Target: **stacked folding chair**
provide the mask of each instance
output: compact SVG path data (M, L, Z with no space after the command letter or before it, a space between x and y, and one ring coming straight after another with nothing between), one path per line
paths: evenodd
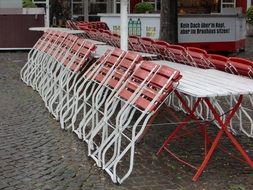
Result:
M44 63L50 59L49 55L53 53L56 48L58 47L57 44L66 37L66 34L51 30L47 30L37 42L31 50L28 55L28 60L24 67L22 69L20 73L21 78L26 84L34 87L32 83L32 81L34 81L36 77L36 75L41 68L43 64Z
M49 110L56 118L57 119L59 119L59 112L61 108L70 97L70 94L72 90L78 79L79 75L83 69L87 66L92 57L91 56L92 52L95 50L95 46L86 41L82 39L78 39L77 41L70 52L66 60L63 64L64 69L61 73L61 74L55 82L53 86L50 87L48 93L46 94L50 94L50 89L51 90L56 87L57 89L55 93L51 93L53 95L51 96L47 96L44 100Z
M64 32L59 32L52 30L50 30L45 32L32 49L28 57L28 61L22 69L20 73L22 80L28 85L29 85L38 91L44 101L46 106L53 115L59 120L59 111L64 104L72 96L72 92L73 88L77 81L82 70L88 65L92 58L92 54L96 48L95 45L73 35L70 35Z
M145 128L147 123L151 117L157 110L164 101L173 88L173 83L179 80L180 78L179 72L165 66L159 66L151 62L143 61L137 67L131 76L122 84L120 88L113 97L106 100L104 107L104 113L103 117L92 131L90 136L88 139L88 145L89 155L95 160L98 165L103 167L111 177L114 182L122 183L130 174L133 168L135 143ZM123 163L124 167L121 167L121 162ZM125 170L127 164L127 170Z
M83 138L86 142L89 137L92 131L97 125L100 121L100 118L104 117L104 105L106 101L112 97L131 74L135 68L136 64L139 64L142 58L139 54L132 52L127 52L121 60L115 66L111 71L107 70L103 75L107 77L100 76L99 74L96 80L96 83L99 82L99 86L93 93L91 100L91 108L86 114L83 118L79 125L79 130L83 131L82 132Z
M194 47L187 47L187 51L188 53L191 57L195 63L196 66L202 68L208 69L211 68L215 68L215 67L209 59L208 56L207 52L203 49L198 48Z
M47 91L50 91L50 86L55 86L52 84L56 83L57 79L60 75L58 74L61 73L64 69L63 64L61 64L67 60L68 60L68 56L73 46L76 42L78 39L79 38L73 35L68 35L68 36L62 43L59 47L60 47L60 50L56 52L54 56L53 55L54 61L52 64L47 64L43 73L43 77L42 77L38 86L39 92L39 93L42 97L42 99L44 99L47 93ZM50 92L53 93L54 93L54 91Z
M125 54L125 52L119 49L112 50L112 52L108 51L99 59L81 76L79 80L74 87L73 96L65 105L70 105L70 107L63 106L60 112L60 120L62 128L66 128L67 129L71 127L73 131L77 134L79 138L82 138L82 134L79 127L80 123L77 118L81 118L85 116L87 112L86 110L90 108L91 106L90 100L93 94L99 86L108 76L113 68L118 64Z

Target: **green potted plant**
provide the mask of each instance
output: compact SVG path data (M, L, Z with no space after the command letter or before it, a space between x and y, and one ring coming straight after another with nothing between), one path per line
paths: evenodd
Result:
M246 14L247 18L246 22L247 34L249 36L253 36L253 6L250 6L248 9Z
M23 7L24 8L36 8L37 7L33 2L32 0L24 0L22 1Z
M154 8L152 4L148 2L139 2L141 3L137 3L134 8L134 11L137 13L149 13L154 11Z

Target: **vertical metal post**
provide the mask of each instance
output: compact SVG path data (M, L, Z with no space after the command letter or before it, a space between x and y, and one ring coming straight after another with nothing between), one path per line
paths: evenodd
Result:
M88 7L89 3L87 2L90 0L83 0L83 5L84 17L84 21L89 21L89 12Z
M49 27L50 23L50 9L49 11L50 7L49 4L49 0L46 0L46 16L45 23L45 27Z
M121 42L120 46L122 50L123 50L127 51L128 49L128 25L127 8L127 0L121 0L121 5L120 9L121 13L121 24L120 29L121 39L120 43Z

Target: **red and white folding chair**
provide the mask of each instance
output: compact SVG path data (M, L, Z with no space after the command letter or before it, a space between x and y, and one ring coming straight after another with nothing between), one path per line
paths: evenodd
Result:
M187 51L189 55L190 55L196 66L202 68L215 68L215 67L212 63L208 58L208 54L207 53L204 49L193 47L187 47Z
M158 58L164 60L170 59L168 58L171 57L172 57L171 52L167 49L170 45L170 44L164 41L158 40L156 40L154 46L156 50L158 53Z
M30 74L29 79L28 78L31 87L37 90L37 86L38 82L41 77L42 71L45 67L46 65L52 63L50 62L54 62L54 60L52 56L53 55L58 52L60 48L60 43L61 45L68 35L67 33L61 32L55 32L50 41L51 43L45 50L43 53L43 55L39 60L39 62Z
M158 52L155 47L155 40L152 39L147 37L141 37L140 36L139 41L143 47L145 52L147 53L154 54L158 54Z
M100 86L95 90L97 91L93 92L91 104L92 108L84 115L82 120L79 125L79 130L82 131L83 139L86 141L89 137L92 131L96 126L104 115L103 110L104 110L105 102L112 98L117 91L121 86L133 72L134 69L137 64L139 64L142 59L142 58L138 53L132 52L127 52L117 65L114 67L110 74L105 81L102 81Z
M145 52L145 50L141 43L140 42L140 37L132 35L129 35L128 38L128 45L130 50L140 52Z
M62 64L66 67L65 68L62 73L60 73L58 84L58 90L50 97L47 96L45 100L45 104L49 111L57 118L55 119L59 119L59 109L60 111L62 105L65 100L65 98L68 98L70 92L78 79L79 74L82 68L86 66L91 59L91 56L95 49L95 45L88 42L83 39L78 39L71 51L70 50L67 60ZM54 86L50 88L54 88Z
M214 65L217 70L220 70L226 72L228 71L228 57L216 54L208 54L208 58L213 65Z
M170 54L169 53L170 57L168 57L168 61L169 60L173 62L180 63L193 66L196 67L196 65L192 58L191 57L188 53L188 52L183 46L179 45L174 45L170 44L170 45L167 49L167 50Z
M113 69L114 66L118 64L118 62L122 59L125 54L125 52L119 49L115 49L111 52L109 51L97 61L87 70L76 84L74 88L73 98L69 100L66 104L72 105L67 108L64 105L60 112L60 120L62 128L67 128L71 127L73 131L77 134L79 138L82 138L82 132L78 129L80 121L78 121L78 117L83 117L87 113L87 109L91 108L89 101L92 97L93 93L100 84L101 86L101 81L103 81L110 75L109 71Z
M98 165L103 167L111 177L114 182L122 183L130 174L133 168L135 143L143 131L148 121L164 101L169 93L173 88L173 79L180 78L178 75L180 73L165 66L159 66L147 61L141 63L133 74L123 85L114 96L105 106L105 115L103 119L93 131L88 143L89 152L91 157L96 161ZM94 138L99 134L102 136L100 142ZM115 122L110 121L110 117L114 116L115 113L116 118ZM118 108L122 101L123 103L122 107ZM126 168L126 164L129 166Z
M45 73L40 82L38 86L39 91L38 89L40 96L41 94L42 99L44 99L47 93L51 86L55 83L57 83L59 76L60 78L60 73L66 68L62 66L62 63L66 61L68 58L69 53L72 49L74 45L78 39L78 37L74 35L68 35L67 37L60 46L61 48L55 55L51 55L53 56L55 60L53 63L49 64L46 65L45 69ZM54 88L55 89L51 91L51 97L53 93L54 94L56 89Z
M47 54L45 53L47 49L49 49L52 45L54 43L53 38L56 33L56 31L51 30L47 30L38 41L31 50L28 55L28 60L27 62L21 70L20 75L22 80L23 80L28 86L30 82L30 78L36 68L40 67L41 63L41 61Z

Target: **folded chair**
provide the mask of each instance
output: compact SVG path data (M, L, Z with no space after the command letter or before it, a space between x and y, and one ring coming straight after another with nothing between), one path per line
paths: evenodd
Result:
M140 52L145 52L145 50L143 46L140 41L140 37L132 35L129 35L128 38L128 42L129 50Z
M145 52L147 53L154 54L158 54L158 53L155 47L155 41L153 39L146 37L141 37L140 36L139 41L143 47Z
M232 73L238 75L246 76L252 78L253 78L253 62L249 60L243 58L235 57L230 57L227 63L229 68L227 69Z
M171 43L169 47L167 47L167 51L169 52L170 57L168 57L168 60L173 62L180 63L193 66L196 67L196 65L192 58L191 57L188 53L188 52L183 46L179 45L173 45Z
M48 45L47 49L46 47L39 58L35 60L35 66L31 71L28 78L29 84L32 88L36 89L37 87L37 83L38 79L41 75L41 73L46 64L50 64L53 60L54 61L51 55L58 52L58 51L60 47L59 45L62 43L67 36L69 34L62 32L54 32L54 33L50 39L50 45Z
M48 64L45 69L45 73L41 80L39 84L39 93L44 101L47 96L51 96L56 92L57 89L55 84L59 81L60 75L66 68L61 64L69 60L69 54L74 46L78 39L78 37L74 35L68 35L68 36L63 42L60 47L61 47L60 51L58 51L58 55L54 55L55 62L51 64ZM53 87L53 88L50 87L54 86Z
M186 48L188 53L191 57L197 67L204 68L215 68L215 67L212 63L208 58L208 54L207 53L204 49L193 47L188 47Z
M154 44L154 46L156 50L158 53L158 58L164 60L166 60L170 58L171 56L172 58L171 52L167 49L170 45L170 44L164 41L160 40L156 40Z
M134 73L128 79L117 92L112 99L106 102L104 112L104 116L103 118L92 132L88 142L88 148L89 154L96 162L98 166L102 166L111 177L114 182L122 183L130 174L132 172L133 166L135 147L135 143L143 131L149 119L157 110L164 101L173 88L173 81L180 79L179 72L172 69L166 66L159 66L151 62L143 61L136 69ZM126 164L129 167L126 171L122 168L126 168ZM115 115L115 121L111 121Z
M40 63L39 60L43 55L44 57L44 52L47 48L51 46L51 39L53 36L55 32L56 31L50 30L47 31L46 30L33 47L28 54L28 58L27 62L21 70L20 72L20 76L24 83L25 82L28 86L28 78L35 67Z
M79 38L69 53L68 57L66 61L62 63L64 65L65 69L60 74L58 84L58 88L56 92L51 96L49 97L47 96L45 100L45 104L49 111L54 115L56 119L59 119L59 109L60 111L62 105L65 100L65 98L69 98L69 94L78 79L78 77L82 68L88 65L89 61L93 58L91 56L95 49L95 45L88 42L83 39ZM56 86L53 86L49 88L51 89Z
M226 72L228 71L228 57L216 54L208 54L208 58L210 62L214 65L217 70L220 70Z
M121 50L116 48L111 52L110 50L106 52L104 56L99 59L81 76L79 81L75 84L73 92L73 96L62 108L60 112L60 117L61 127L67 129L71 127L73 131L77 134L79 138L82 138L82 132L78 129L80 121L78 121L78 117L83 117L86 113L89 106L89 101L92 97L93 93L96 89L100 85L102 81L106 79L110 73L109 71L116 65L118 64L125 54L125 52ZM65 105L71 105L68 107Z
M46 57L47 57L45 60L41 61L41 66L39 72L38 70L36 76L34 79L32 83L34 87L33 88L38 91L40 90L40 86L42 78L50 72L50 70L57 68L57 58L61 56L63 57L64 55L67 51L63 51L62 47L67 38L71 38L69 34L62 32L59 37L52 45L49 51L45 53L47 54ZM73 37L76 38L78 37ZM71 36L73 36L72 34Z
M91 100L91 108L83 117L79 125L79 130L82 130L83 140L87 141L94 127L98 124L100 120L104 115L103 113L105 102L112 98L113 96L121 86L133 72L133 69L134 71L136 65L139 64L142 59L142 58L138 53L128 51L116 66L111 71L109 75L106 79L106 80L100 82L99 88L96 88L96 89L93 93Z
M119 48L120 46L120 35L119 35L115 33L113 33L111 37L111 41L110 42L112 46L117 47Z
M247 97L247 101L244 101L241 106L239 110L239 113L236 113L237 118L236 122L232 120L231 124L232 126L232 122L238 123L239 120L239 128L232 127L233 131L239 132L237 131L239 131L243 132L246 136L251 137L253 137L253 116L252 118L253 110L253 95L249 95L245 97ZM235 57L229 57L228 62L227 60L228 68L228 72L246 77L253 78L253 62L249 60L243 58ZM236 97L230 97L230 101L231 105L234 101ZM245 123L247 120L249 124L247 126L243 125L243 121Z

